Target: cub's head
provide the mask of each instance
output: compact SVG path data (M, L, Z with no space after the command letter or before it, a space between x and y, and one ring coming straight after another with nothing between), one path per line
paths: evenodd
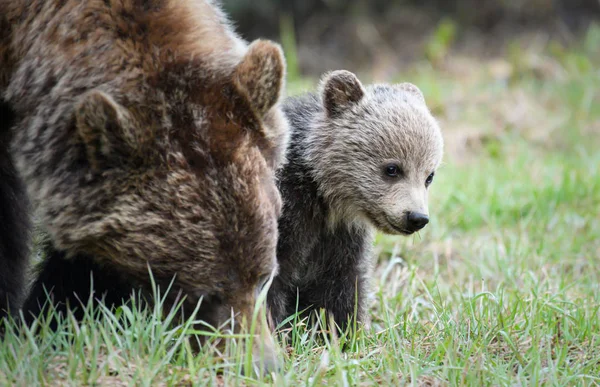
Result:
M251 317L258 293L270 275L276 272L277 221L281 208L281 199L274 180L274 170L282 162L289 130L279 106L285 70L282 52L274 43L257 41L250 45L245 55L235 69L224 77L202 72L202 62L170 62L141 86L134 81L138 93L122 94L118 99L102 91L92 91L82 99L76 110L76 129L81 140L83 162L88 166L87 187L77 201L83 207L75 225L64 226L58 236L59 243L70 251L81 251L122 268L122 272L143 281L148 279L148 263L158 283L167 285L175 275L175 284L193 304L203 298L199 318L217 327L234 315L239 329ZM262 343L272 344L266 334Z
M318 129L312 131L311 142L315 150L312 155L321 189L332 205L332 217L363 218L380 230L387 233L409 235L423 228L428 222L428 191L443 155L443 140L439 126L428 110L421 92L416 86L408 83L393 85L373 85L365 88L353 73L346 71L335 71L324 76L321 83L321 96L324 107Z

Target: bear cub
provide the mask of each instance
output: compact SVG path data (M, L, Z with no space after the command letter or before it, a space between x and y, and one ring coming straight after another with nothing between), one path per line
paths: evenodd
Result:
M278 324L298 311L324 309L333 316L335 322L343 331L351 317L368 324L366 296L372 264L371 247L376 230L389 234L410 235L422 229L428 222L428 189L443 155L443 140L439 126L428 110L422 92L410 83L392 85L380 84L364 87L354 74L347 71L336 71L323 76L319 95L311 94L289 98L284 104L284 111L289 120L292 134L286 163L278 172L278 183L284 203L278 226L279 238L277 249L279 272L270 290L268 303L274 322Z

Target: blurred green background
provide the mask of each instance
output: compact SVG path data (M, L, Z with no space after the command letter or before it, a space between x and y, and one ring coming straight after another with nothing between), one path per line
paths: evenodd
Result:
M400 66L427 57L437 60L449 49L485 56L501 54L507 42L526 36L537 35L567 43L577 39L600 14L600 3L596 0L365 0L223 0L224 5L242 34L249 39L265 37L289 43L293 35L297 46L298 68L301 74L315 76L327 70L340 67L378 79L388 77Z

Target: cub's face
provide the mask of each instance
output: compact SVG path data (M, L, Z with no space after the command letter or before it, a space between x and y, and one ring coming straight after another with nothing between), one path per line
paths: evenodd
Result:
M320 153L326 155L319 168L324 169L329 188L322 187L328 196L337 198L341 206L336 211L365 219L384 233L409 235L423 228L429 222L428 192L443 155L443 139L438 125L427 109L421 92L413 84L377 85L364 89L354 74L343 71L331 73L323 82L323 97L328 124L326 138L327 148Z

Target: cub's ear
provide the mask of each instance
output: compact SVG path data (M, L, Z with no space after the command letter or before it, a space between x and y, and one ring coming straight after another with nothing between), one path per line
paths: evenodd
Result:
M324 75L321 80L320 87L324 106L327 112L330 116L334 116L338 115L351 106L359 102L365 96L365 89L355 74L345 70L337 70Z
M75 116L78 133L86 148L87 156L93 170L101 170L122 161L134 146L133 139L129 134L127 119L128 114L126 110L104 92L94 90L85 95L77 105L75 111Z
M249 47L247 52L241 62L237 67L234 74L234 83L239 92L246 96L258 115L262 117L266 113L278 102L284 86L285 66L285 62L283 53L279 45L269 41L259 39L254 41Z
M405 91L413 96L419 100L420 102L425 103L425 99L423 94L421 90L415 85L411 83L406 82L394 85L397 88L401 90Z

